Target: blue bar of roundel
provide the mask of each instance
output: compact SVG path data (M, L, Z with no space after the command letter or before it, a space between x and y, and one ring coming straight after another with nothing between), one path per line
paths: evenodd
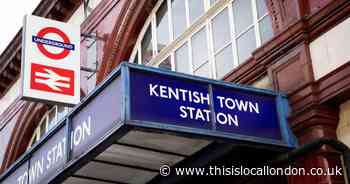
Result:
M75 50L75 48L74 44L66 43L62 42L49 39L45 38L38 37L36 36L32 36L32 42L42 44L51 46L70 50ZM50 44L43 42L44 41L56 43L64 45L68 45L66 46L62 46L58 45ZM43 40L43 41L39 41L42 40ZM67 47L68 46L70 47Z

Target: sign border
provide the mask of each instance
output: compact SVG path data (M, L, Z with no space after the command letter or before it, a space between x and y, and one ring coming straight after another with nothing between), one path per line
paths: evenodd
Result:
M33 15L25 15L23 19L22 40L21 65L22 65L21 69L20 78L21 82L20 89L20 99L29 101L40 102L51 104L65 105L71 107L79 103L81 99L80 76L80 28L78 28L74 25ZM74 31L72 31L72 35L77 35L69 41L74 43L74 52L77 52L72 59L77 58L76 63L68 62L68 56L73 55L72 51L66 58L64 58L59 61L46 57L42 52L38 50L37 43L32 42L32 36L38 34L32 30L31 25L28 24L33 21L39 21L41 25L45 23L42 22L47 21L47 25L41 27L37 25L38 29L45 27L53 27L57 24L57 28L62 29L63 25L70 29L77 29ZM43 65L50 67L54 67L64 69L68 69L74 71L74 94L73 96L45 91L46 90L38 90L30 88L31 68L30 63L35 63ZM36 49L36 51L32 51L31 49ZM34 52L38 52L35 54L30 54ZM31 55L29 59L29 54ZM57 63L62 62L59 64Z

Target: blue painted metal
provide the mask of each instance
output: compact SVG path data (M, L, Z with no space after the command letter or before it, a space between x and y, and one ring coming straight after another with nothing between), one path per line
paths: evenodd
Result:
M123 83L123 103L123 113L122 118L123 120L127 120L130 119L130 84L130 74L129 67L126 66L128 65L122 64L121 65L121 72ZM127 62L122 62L125 63Z
M288 122L287 118L288 118L290 114L290 110L288 100L285 96L279 95L278 95L276 100L277 102L277 108L279 116L279 120L283 138L287 144L292 145L298 146L298 144L297 140L295 136L292 132L288 125L289 125Z
M210 103L211 118L212 124L212 130L216 130L216 122L217 124L216 119L215 105L214 103ZM207 85L209 86L208 91L209 91L210 101L212 102L214 101L213 88L212 84Z
M237 144L253 145L255 146L260 145L269 149L281 148L286 149L294 148L297 144L296 140L288 126L287 120L289 109L288 102L285 94L277 93L271 90L258 89L246 86L220 81L213 80L180 73L127 63L123 63L115 70L103 81L87 96L76 106L41 140L16 161L9 169L0 176L0 184L9 177L20 167L24 164L30 162L32 156L41 148L45 147L48 140L56 134L61 128L65 128L65 137L70 139L72 128L71 124L72 118L75 116L94 100L98 95L102 95L104 90L116 79L121 80L122 84L121 94L116 94L122 97L121 104L114 104L122 106L121 116L121 120L109 122L115 126L97 137L101 138L93 145L89 145L84 153L78 158L73 158L70 156L72 151L70 146L67 146L66 154L66 164L63 170L52 177L51 183L61 181L71 173L79 168L83 164L87 162L110 145L117 139L126 134L130 129L135 128L150 129L160 131L172 132L179 135L194 137L200 137L206 139L215 140L219 139ZM249 93L262 94L275 98L282 138L281 140L271 139L230 133L217 130L215 124L216 119L212 118L210 129L202 129L194 127L179 126L175 124L168 124L161 122L133 120L131 112L131 92L138 89L131 89L131 71L159 74L197 83L207 84L211 102L214 98L213 89L214 85ZM215 109L214 103L210 103L209 107L211 110ZM153 108L148 106L144 108ZM105 110L112 107L106 107Z
M68 117L64 120L66 120L66 134L67 138L66 151L65 149L66 153L65 152L66 156L66 162L69 162L71 160L72 150L70 149L71 141L71 133L69 132L72 132L72 127L71 118Z

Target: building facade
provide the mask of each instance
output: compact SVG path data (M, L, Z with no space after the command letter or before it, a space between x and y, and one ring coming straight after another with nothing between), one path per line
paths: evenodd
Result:
M350 146L350 55L348 51L350 32L350 1L344 0L182 0L92 0L85 1L70 0L51 1L42 0L32 14L81 26L81 63L86 69L81 72L81 95L86 96L123 61L161 68L183 73L283 92L287 94L291 110L289 121L290 126L297 138L300 145L322 138L337 139ZM71 108L67 107L19 100L21 61L21 31L19 31L0 57L0 173L5 171L23 154L43 137ZM329 147L324 147L296 161L295 166L307 168L319 167L324 168L342 167L341 154ZM291 176L281 179L266 179L271 183L326 183L333 184L346 182L343 176ZM236 183L227 179L226 183Z

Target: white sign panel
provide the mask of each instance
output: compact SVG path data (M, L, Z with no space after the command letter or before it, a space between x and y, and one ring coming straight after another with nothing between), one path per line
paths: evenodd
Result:
M22 97L26 99L66 104L71 105L77 104L80 100L80 27L61 22L30 15L27 15L24 19L22 47Z

